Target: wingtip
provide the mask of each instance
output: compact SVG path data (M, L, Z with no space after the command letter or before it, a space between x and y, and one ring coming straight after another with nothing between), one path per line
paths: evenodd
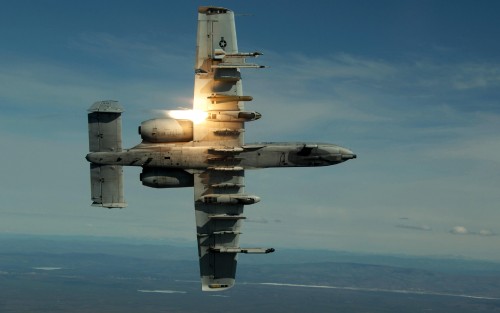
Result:
M231 10L228 9L223 7L209 6L199 6L198 8L198 12L204 14L209 14L226 13Z
M217 291L224 291L233 287L235 282L235 279L230 278L220 279L212 279L209 277L202 277L202 291L212 292Z

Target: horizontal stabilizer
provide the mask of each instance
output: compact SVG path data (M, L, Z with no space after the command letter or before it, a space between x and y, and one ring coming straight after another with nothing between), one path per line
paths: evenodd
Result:
M88 112L89 148L90 152L122 152L121 117L123 109L117 101L110 100L96 102L89 108ZM90 163L91 188L92 206L112 208L121 208L126 207L123 194L123 171L122 166L114 165L101 165Z
M90 107L88 117L89 143L89 152L118 152L122 150L122 143L121 130L122 126L121 121L121 114L124 110L117 101L109 100L96 102Z
M91 162L90 166L91 182L91 188L92 206L112 208L123 208L127 206L124 200L123 185L123 171L122 166L110 165L97 165Z

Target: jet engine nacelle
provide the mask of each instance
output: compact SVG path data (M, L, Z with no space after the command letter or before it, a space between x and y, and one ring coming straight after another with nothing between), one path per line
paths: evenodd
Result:
M139 128L139 133L144 141L156 143L185 142L191 141L193 138L193 122L189 120L185 120L166 118L162 118L158 119L152 119L142 122Z
M183 170L177 169L153 168L144 168L140 175L140 179L143 185L154 188L169 188L190 187L194 187L194 180L193 175Z

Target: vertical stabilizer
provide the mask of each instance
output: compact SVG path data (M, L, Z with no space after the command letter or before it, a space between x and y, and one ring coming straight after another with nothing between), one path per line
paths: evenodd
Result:
M117 101L108 100L96 102L90 107L88 116L89 138L89 148L90 152L119 152L122 150L121 123L121 114L124 110ZM126 207L123 192L123 171L122 166L116 165L101 165L90 163L92 206L106 207L111 208L121 208Z
M118 101L109 100L96 102L89 108L88 120L89 130L89 152L120 152L122 149L122 143L121 132L122 134L121 115L123 109Z
M127 206L124 199L123 184L123 170L122 166L110 165L99 165L92 163L90 164L91 186L92 207L93 206L112 208L123 208Z

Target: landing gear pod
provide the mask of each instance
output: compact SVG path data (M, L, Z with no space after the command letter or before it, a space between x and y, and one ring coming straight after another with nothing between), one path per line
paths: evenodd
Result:
M183 170L178 169L156 168L144 168L140 175L140 179L143 185L154 188L170 188L189 187L193 187L194 183L193 175Z

